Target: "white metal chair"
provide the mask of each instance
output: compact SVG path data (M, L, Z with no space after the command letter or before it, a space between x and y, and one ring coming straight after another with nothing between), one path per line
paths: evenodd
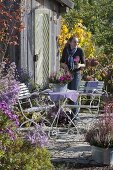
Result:
M95 112L94 113L98 114L99 112L100 107L100 103L102 95L106 95L104 94L108 95L106 91L104 89L104 82L102 81L82 81L79 89L79 104L81 107L89 109L90 114L91 113Z
M65 107L71 109L73 116L72 120L76 119L75 120L77 123L80 122L88 127L90 127L89 126L95 118L97 118L99 111L101 96L104 94L102 93L107 93L103 90L104 86L104 82L102 81L81 81L81 84L79 90L78 89L79 95L78 102L74 105L72 105L66 104ZM76 109L76 113L73 113L73 109ZM70 123L71 125L71 122Z
M90 110L94 109L92 110L96 109L96 113L100 113L99 112L100 99L102 95L104 92L103 90L104 86L104 82L102 81L82 81L79 89L79 105L82 109L82 107L84 108L88 108L90 113L91 113L93 112Z
M21 83L19 84L20 90L18 98L18 105L21 112L23 116L24 120L20 125L20 129L24 125L29 123L29 126L34 125L32 124L36 125L38 125L36 124L40 122L37 122L37 119L45 124L45 123L49 125L49 126L51 125L48 119L46 119L46 114L47 110L51 108L52 106L53 108L53 104L49 105L48 105L43 102L43 106L42 103L40 96L41 92L30 93L28 87L23 83Z

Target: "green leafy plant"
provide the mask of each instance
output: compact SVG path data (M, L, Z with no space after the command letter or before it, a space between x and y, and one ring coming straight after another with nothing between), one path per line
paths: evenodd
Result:
M45 148L35 146L31 145L28 141L25 140L20 137L18 137L16 141L14 141L10 140L7 136L4 136L4 137L2 145L2 149L0 149L0 169L5 170L34 170L32 169L39 170L52 170L53 167L50 160L50 155L47 149Z

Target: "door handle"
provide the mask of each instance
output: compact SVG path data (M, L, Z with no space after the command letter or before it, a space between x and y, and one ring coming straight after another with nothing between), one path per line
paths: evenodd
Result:
M34 57L34 61L36 62L38 60L39 56L39 54L35 54Z

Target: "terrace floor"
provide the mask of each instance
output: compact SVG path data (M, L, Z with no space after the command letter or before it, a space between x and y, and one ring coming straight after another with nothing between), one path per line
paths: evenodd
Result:
M65 134L67 135L61 135L56 139L50 139L49 142L48 148L50 152L51 156L51 159L56 168L54 169L57 170L74 170L78 169L89 170L110 170L108 169L113 170L113 167L104 166L99 164L93 160L91 152L91 146L87 143L86 143L84 139L84 135L83 134L79 135L71 135Z

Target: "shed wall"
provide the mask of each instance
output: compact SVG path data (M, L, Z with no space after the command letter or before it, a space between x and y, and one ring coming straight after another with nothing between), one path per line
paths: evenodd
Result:
M21 33L21 56L20 65L28 70L34 79L35 77L35 59L36 61L35 52L35 24L35 10L38 9L47 9L50 11L49 22L50 26L49 24L49 74L54 71L58 70L59 66L59 55L57 42L57 38L60 32L60 18L59 7L60 9L59 3L55 2L57 1L45 0L24 0L24 4L25 12L23 18L23 19L25 26L24 30Z

